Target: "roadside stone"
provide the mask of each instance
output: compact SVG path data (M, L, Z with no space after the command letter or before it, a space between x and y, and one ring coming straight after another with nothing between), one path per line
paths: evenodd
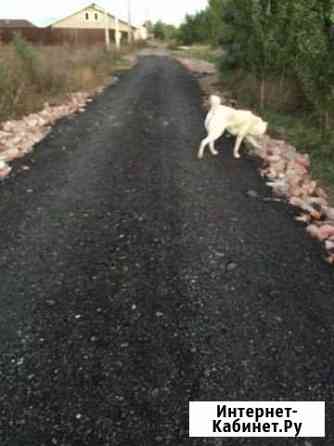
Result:
M254 190L251 190L247 191L246 195L251 198L258 198L259 194L255 191Z
M158 388L155 388L154 390L153 388L152 395L153 398L157 398L158 397L160 392Z
M51 106L47 103L44 104L44 108L38 113L33 113L20 120L5 121L0 128L0 179L10 174L11 169L6 162L19 158L32 151L34 145L41 141L49 132L52 126L60 119L68 115L71 115L77 112L84 112L86 104L90 99L90 94L86 92L73 93L68 95L63 105ZM100 91L96 89L92 94L96 94ZM24 165L21 170L28 170Z
M227 263L226 267L226 271L229 272L231 272L237 269L238 265L238 264L232 261L232 262Z

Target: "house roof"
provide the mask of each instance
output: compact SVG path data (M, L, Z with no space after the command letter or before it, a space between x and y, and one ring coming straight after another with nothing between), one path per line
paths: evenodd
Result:
M25 28L36 27L31 22L27 20L11 19L0 19L0 28Z
M57 24L65 19L72 17L88 9L95 9L96 11L102 13L103 15L106 11L95 3L91 3L85 7L75 12L56 21L50 24L49 26L53 26L53 25ZM108 12L107 11L108 16L112 18L112 19L116 19L116 17L110 13ZM119 22L123 24L128 25L128 23L126 21L119 19ZM132 26L132 27L135 31L137 28L136 26Z

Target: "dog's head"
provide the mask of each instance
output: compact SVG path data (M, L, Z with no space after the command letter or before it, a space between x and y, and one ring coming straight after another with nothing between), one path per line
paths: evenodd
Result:
M215 95L211 95L209 99L210 105L212 107L218 106L222 104L221 98Z

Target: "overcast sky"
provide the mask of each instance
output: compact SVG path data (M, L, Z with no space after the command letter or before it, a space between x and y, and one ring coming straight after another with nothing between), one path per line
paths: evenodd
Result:
M51 1L43 0L0 0L0 18L16 18L27 19L38 25L43 26L72 13L79 9L93 2L89 0L56 0ZM208 0L130 0L132 5L133 22L136 24L141 24L148 18L153 21L162 20L168 23L179 24L183 19L186 13L193 13L205 7ZM128 0L97 0L97 4L108 9L112 13L117 13L122 18L127 18L127 8Z

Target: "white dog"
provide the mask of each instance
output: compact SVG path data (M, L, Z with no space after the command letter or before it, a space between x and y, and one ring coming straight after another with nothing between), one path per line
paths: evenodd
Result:
M222 136L225 130L237 137L234 149L234 158L240 158L239 150L244 138L255 147L259 148L259 144L254 138L263 136L267 130L268 124L260 118L254 115L252 112L244 110L239 110L221 105L221 99L217 96L212 95L210 98L210 103L211 107L205 121L205 125L208 135L201 143L198 154L199 159L203 158L205 146L209 145L210 150L213 155L217 155L218 153L215 149L215 141Z

